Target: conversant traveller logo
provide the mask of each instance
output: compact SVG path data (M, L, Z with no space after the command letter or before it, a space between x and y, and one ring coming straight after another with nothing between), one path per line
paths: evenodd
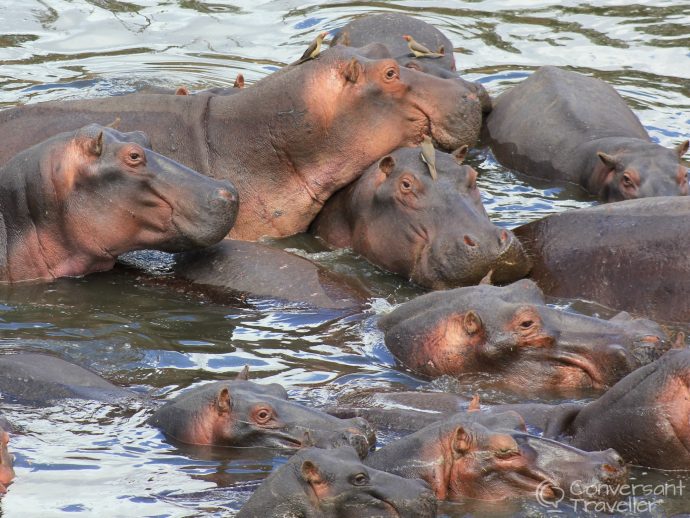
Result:
M644 515L653 511L666 498L682 497L686 488L686 483L682 480L657 484L630 483L612 484L586 482L581 480L575 480L565 490L549 481L543 481L537 488L535 494L537 502L543 507L557 509L563 501L576 512L585 513L602 513L627 516Z

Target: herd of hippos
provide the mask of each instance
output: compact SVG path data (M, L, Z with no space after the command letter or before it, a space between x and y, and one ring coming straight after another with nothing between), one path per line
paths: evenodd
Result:
M681 326L690 322L690 202L685 154L688 140L671 150L654 143L615 89L599 80L547 65L493 100L480 84L463 80L456 74L451 42L431 25L403 14L379 14L351 20L322 50L323 32L298 61L244 89L241 77L231 89L150 91L98 99L46 102L0 110L0 282L45 281L111 269L121 253L148 248L178 253L174 275L193 286L244 292L332 308L362 306L367 295L307 260L254 241L265 236L282 237L309 230L334 247L348 247L376 265L432 290L379 318L386 345L403 367L425 379L482 372L499 376L506 392L599 390L600 397L591 403L485 405L443 392L361 392L342 398L334 408L314 409L289 400L281 385L251 383L245 370L236 380L204 384L160 406L148 421L173 440L192 444L281 448L296 453L263 482L237 517L419 517L436 516L438 501L532 497L555 498L576 480L605 485L626 482L630 464L659 469L690 470L690 359L682 330L671 338L657 322ZM470 146L488 144L500 164L527 175L578 184L604 202L596 207L565 212L507 231L490 222L477 189L477 171L462 162ZM22 353L0 356L0 391L5 399L41 404L49 398L85 398L109 401L138 397L85 369L50 355ZM586 299L623 311L608 321L546 306L544 296ZM13 424L1 420L0 487L4 492L14 477L8 443ZM375 427L389 427L408 434L375 451Z

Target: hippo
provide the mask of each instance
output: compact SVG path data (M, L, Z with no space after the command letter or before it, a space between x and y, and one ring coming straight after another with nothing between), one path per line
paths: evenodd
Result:
M444 78L452 78L458 80L470 91L474 92L480 100L483 112L488 113L491 109L491 100L487 92L480 83L467 81L461 78L457 72L452 42L436 27L420 19L401 13L389 12L380 14L367 15L354 19L338 30L331 42L331 46L342 45L353 47L364 47L372 43L382 43L401 66ZM424 57L414 57L404 36L410 36L430 50L441 54L438 58Z
M230 182L210 179L147 148L147 136L139 132L122 133L114 129L92 124L70 132L62 133L21 152L0 168L0 283L80 276L112 268L118 255L128 251L148 248L176 252L208 246L221 240L233 226L238 206L237 192Z
M509 412L519 414L531 430L545 438L559 441L584 450L613 449L628 463L654 469L690 471L690 456L687 446L690 442L690 428L687 421L690 380L690 350L683 346L684 337L680 334L674 347L657 360L630 373L597 399L590 402L572 402L557 404L535 403L481 405L481 412L468 412L482 414L483 421ZM453 394L438 392L413 392L379 393L371 392L367 394L353 394L340 399L337 406L328 412L348 419L360 415L381 428L400 429L399 424L404 423L403 429L409 431L444 421L460 411L467 413L471 407L465 398Z
M654 143L638 119L615 90L603 81L552 66L544 66L520 83L494 99L493 109L486 121L483 139L489 144L497 160L505 166L530 176L575 183L607 202L654 196L688 195L688 170L679 160L688 149L688 140L684 141L674 151Z
M427 484L419 480L410 480L363 465L352 448L343 447L327 451L317 448L304 449L296 454L285 464L276 470L263 482L237 514L235 518L279 518L284 517L305 518L328 517L353 518L431 518L436 516L437 503Z
M322 446L325 442L337 445L348 444L356 448L363 458L376 442L375 432L364 419L358 418L342 420L315 409L290 401L284 388L277 384L259 385L244 379L211 383L196 387L169 401L152 415L148 422L162 430L169 437L181 443L233 447L265 447L285 449L297 449L305 445Z
M542 292L532 280L524 279L507 286L483 285L430 293L413 299L380 318L379 327L383 330L387 347L402 364L414 372L432 378L447 375L458 377L468 373L489 373L499 377L499 383L515 391L524 392L549 390L554 392L587 389L604 390L641 365L651 362L671 346L668 337L656 323L622 313L608 320L567 312L546 306Z
M369 455L365 462L368 466L408 478L420 478L429 484L438 499L455 501L465 498L481 500L500 500L517 497L534 497L538 489L542 498L555 500L560 494L559 488L569 488L575 480L594 487L624 483L628 476L627 466L615 451L587 452L550 440L540 438L512 428L486 427L471 413L463 413L444 419L389 444Z
M632 200L595 207L562 212L519 227L515 231L535 264L530 276L550 296L587 299L615 309L633 312L659 321L689 323L690 319L690 251L687 238L690 233L690 197L667 197L661 198Z
M7 486L10 485L15 477L13 466L13 459L8 449L10 438L9 432L13 429L4 418L0 417L0 495L1 495L7 492Z
M495 282L510 282L526 276L532 264L511 232L493 225L486 214L476 183L477 173L472 167L460 164L467 149L463 147L454 154L436 153L437 180L433 179L420 154L420 148L401 148L384 157L367 169L357 181L331 197L311 226L310 231L334 247L348 247L379 267L403 276L424 287L435 289L444 289L476 284L492 270Z
M375 431L361 418L343 420L289 400L285 389L277 384L262 385L250 382L245 368L235 380L221 381L194 388L166 403L153 413L148 422L178 442L210 446L263 446L292 450L306 444L327 447L351 445L364 457L375 442ZM126 406L138 400L148 406L153 403L136 392L112 384L92 371L50 355L28 352L15 354L0 355L0 391L5 399L35 405L44 405L63 399L88 399Z
M322 309L361 309L370 294L367 289L354 279L329 271L307 259L266 244L226 239L211 247L195 251L177 254L174 269L175 277L191 281L195 287L203 286L211 289L210 296L225 295L228 291L241 293L251 297L270 298Z
M305 231L329 196L355 179L372 162L399 147L417 145L428 133L442 149L452 150L477 140L481 123L480 101L458 81L438 78L399 66L394 59L370 59L351 48L338 46L324 51L316 58L295 66L289 66L232 95L160 95L138 94L72 101L50 101L0 110L0 164L19 151L59 131L74 129L88 122L107 123L120 116L122 130L140 129L148 133L154 149L192 168L215 178L230 180L236 185L242 203L230 237L253 241L262 236L286 236Z

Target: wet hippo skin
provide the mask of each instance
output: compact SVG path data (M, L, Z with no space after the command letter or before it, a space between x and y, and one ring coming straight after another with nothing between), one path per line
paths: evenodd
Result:
M280 518L284 517L305 518L330 517L353 518L431 518L436 516L436 500L426 484L420 480L410 480L366 466L358 459L352 447L326 451L316 448L301 450L284 465L274 471L253 494L237 515L237 518Z
M150 248L174 252L212 245L224 237L234 222L238 204L236 191L229 182L213 180L148 149L148 138L141 132L124 133L94 124L75 131L59 134L20 153L0 168L0 282L47 280L68 276L79 276L112 268L118 255L128 251Z
M476 182L477 174L473 168L462 164L466 147L452 154L435 152L435 180L420 155L420 148L403 148L385 156L366 170L359 179L330 198L312 225L310 231L334 247L349 247L377 266L405 277L424 287L440 289L476 284L490 271L497 282L508 282L524 277L532 264L511 232L493 225L486 214Z
M552 391L593 388L601 390L611 386L634 369L659 357L671 345L665 333L655 322L621 314L608 321L561 310L546 305L543 294L533 281L525 279L503 287L483 285L429 293L403 304L379 320L387 347L405 367L428 378L446 375L458 377L473 372L496 374L499 384L513 391Z
M489 144L498 161L505 166L531 176L576 183L607 202L643 197L688 195L688 170L679 159L688 150L688 140L684 141L674 150L665 148L653 142L640 122L617 92L603 81L552 66L540 68L525 80L494 99L493 109L485 124L486 135L482 138Z
M137 94L85 100L44 102L0 111L0 163L6 163L12 155L60 131L71 130L93 121L106 124L119 117L122 130L143 130L149 135L154 149L207 175L232 181L238 189L241 202L232 237L251 241L262 236L285 236L304 231L331 194L352 181L371 163L398 147L418 144L429 132L438 146L450 150L477 140L481 122L481 109L477 97L457 81L439 78L401 67L393 59L370 59L347 47L339 46L324 51L316 58L296 66L286 67L234 95L155 95Z
M517 228L515 232L534 262L531 277L547 295L591 300L613 308L628 311L660 321L690 323L690 240L690 197L666 197L634 200L584 209L572 210L553 215Z

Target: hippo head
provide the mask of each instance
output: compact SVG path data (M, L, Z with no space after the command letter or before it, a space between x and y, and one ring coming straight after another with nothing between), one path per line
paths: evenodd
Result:
M348 518L430 518L436 516L436 501L427 484L417 479L408 479L364 466L352 448L344 447L327 451L316 448L305 449L297 453L283 466L270 475L257 490L239 513L238 518L258 516L321 516Z
M431 136L439 147L452 151L463 145L472 145L477 140L481 124L481 105L476 94L454 79L444 79L403 67L393 58L374 59L361 54L357 49L338 45L322 52L317 58L297 66L304 67L302 101L309 113L308 124L324 128L324 134L328 139L346 143L347 149L357 149L357 154L380 157L399 147L419 144L425 134ZM363 127L362 113L366 113L366 127Z
M262 385L242 380L205 384L180 396L163 406L151 417L150 422L161 429L169 436L181 442L191 444L236 447L266 447L286 449L295 449L305 446L337 447L346 444L356 447L363 458L375 442L375 435L373 430L363 418L339 419L319 411L288 400L286 390L278 384Z
M12 456L8 450L8 446L10 438L8 432L1 428L0 429L0 494L5 493L7 486L11 483L14 478L13 461Z
M597 154L600 160L597 171L604 179L601 195L603 199L609 202L646 197L688 195L688 168L681 163L680 158L688 151L689 141L686 140L678 146L676 150L670 150L653 143L636 143L635 147L610 154L599 151Z
M496 278L509 282L525 276L531 265L519 242L511 232L493 225L485 212L476 183L477 173L472 167L460 164L467 148L463 147L454 154L436 153L435 166L438 176L435 181L421 156L419 148L404 148L387 155L367 170L354 188L350 213L351 245L354 250L378 266L411 279L419 285L435 289L442 289L476 284L492 269Z
M374 453L367 462L378 469L390 465L392 474L406 472L408 476L418 476L429 483L437 498L451 501L467 498L482 500L500 500L517 497L535 497L538 491L545 500L556 499L574 483L583 485L623 483L627 478L627 469L620 457L612 450L604 452L584 452L558 442L533 436L523 431L524 423L513 411L488 416L472 412L458 414L428 426ZM509 425L503 429L502 423Z
M150 150L146 136L142 132L122 133L114 129L93 124L72 132L60 134L19 154L4 167L6 178L17 183L9 188L18 200L26 200L26 207L19 202L5 203L3 212L14 206L12 224L18 227L15 238L7 247L11 274L10 279L76 276L111 268L118 255L128 251L151 248L167 251L180 251L211 245L224 237L232 226L237 210L237 193L231 184L210 179ZM22 264L35 239L43 256L41 261L31 258L31 263L45 264L44 271L27 271ZM26 196L18 196L23 189Z
M532 281L523 280L504 287L484 285L428 294L404 304L380 320L387 346L404 365L416 372L432 377L443 375L460 376L474 371L499 375L501 383L519 390L605 389L641 365L654 359L669 347L664 333L658 325L646 320L635 320L626 315L621 315L609 321L563 311L545 305L542 293Z

